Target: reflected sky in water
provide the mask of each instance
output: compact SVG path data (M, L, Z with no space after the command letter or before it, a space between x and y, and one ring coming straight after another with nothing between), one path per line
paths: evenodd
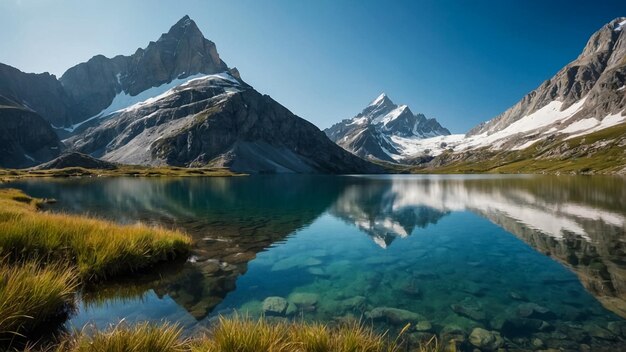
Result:
M209 326L217 315L241 310L253 315L263 315L263 301L272 295L286 298L290 308L289 318L336 322L344 319L370 317L379 329L396 329L393 319L373 315L390 307L419 314L429 327L412 333L416 340L436 333L445 339L454 330L467 334L476 326L499 332L511 347L530 348L534 339L542 340L543 347L579 349L582 344L599 349L623 346L626 329L626 233L626 181L622 178L566 176L397 176L263 176L232 178L145 179L123 178L60 180L32 180L10 184L34 196L56 198L59 202L49 210L92 214L124 223L143 222L184 229L196 239L197 245L190 262L84 293L81 310L70 323L77 327L89 322L102 326L124 319L130 320L177 321L189 331Z

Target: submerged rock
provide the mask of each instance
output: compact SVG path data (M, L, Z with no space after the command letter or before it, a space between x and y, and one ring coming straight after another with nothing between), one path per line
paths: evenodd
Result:
M432 329L432 325L429 321L423 320L425 321L421 321L416 324L415 325L415 330L421 332L426 332L431 330Z
M527 336L531 334L537 332L551 331L553 328L551 325L545 321L539 319L523 318L513 318L509 319L506 319L502 325L501 331L504 335L509 336Z
M464 316L478 322L485 321L487 317L484 311L477 307L473 307L461 304L453 304L449 307L458 315Z
M286 310L285 315L290 316L291 316L297 313L298 311L298 310L297 306L293 303L289 302Z
M425 317L418 313L417 313L402 309L386 307L377 307L366 313L365 316L370 319L375 320L385 320L389 323L393 325L397 325L409 323L416 323L427 320Z
M462 347L466 341L466 334L465 330L458 326L454 325L447 325L442 329L440 333L440 337L443 343L441 344L445 347L445 351L455 352L460 351Z
M493 331L489 331L481 328L475 328L472 332L469 337L469 342L473 345L485 351L495 351L499 348L503 346L504 341L498 332Z
M595 338L607 340L612 340L616 338L615 334L608 330L595 324L590 324L583 327L585 331L589 333L589 335Z
M525 296L524 295L520 293L515 291L510 291L508 295L511 299L522 301L526 301L527 300Z
M262 309L266 316L271 316L277 316L275 315L281 316L285 314L287 310L288 306L288 302L284 298L276 296L268 297L263 301Z
M551 310L547 308L534 303L525 303L518 306L518 310L517 312L519 317L523 318L546 319L544 320L556 319L556 315Z
M292 293L288 298L289 301L294 304L299 308L303 308L314 307L316 306L319 300L319 295L314 293Z
M342 310L347 311L364 311L366 308L366 298L363 296L354 296L354 297L343 300L340 303Z

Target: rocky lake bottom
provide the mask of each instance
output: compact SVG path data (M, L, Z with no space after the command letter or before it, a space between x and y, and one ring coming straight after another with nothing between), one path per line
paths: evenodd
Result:
M538 176L389 176L355 177L308 176L253 176L240 178L146 179L129 178L21 181L9 184L35 196L59 200L50 210L93 214L125 223L139 221L183 229L198 241L192 257L185 263L165 268L159 274L137 277L82 294L79 311L65 324L70 328L91 324L101 327L121 321L167 321L181 324L189 334L212 325L219 315L237 314L281 320L319 321L334 324L356 319L394 336L408 323L412 323L405 335L411 342L428 341L434 334L446 345L453 343L460 350L526 350L617 351L626 349L626 209L621 201L626 198L626 179L606 178Z

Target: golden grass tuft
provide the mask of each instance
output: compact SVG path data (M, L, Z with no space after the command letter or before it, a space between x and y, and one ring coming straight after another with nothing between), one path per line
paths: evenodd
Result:
M57 348L56 352L111 352L134 351L181 352L395 352L406 351L405 347L387 338L386 334L379 334L357 322L347 323L337 327L330 327L324 324L300 322L270 322L265 317L257 320L236 316L228 318L220 317L218 325L203 336L194 338L184 338L179 327L167 324L157 325L146 323L141 323L134 325L121 324L103 331L86 332L82 331L64 340ZM439 346L432 340L424 345L414 346L409 351L430 352L440 352Z
M176 326L166 324L160 325L155 325L147 323L140 323L133 326L129 326L125 324L120 324L103 331L95 331L89 334L83 331L68 339L61 343L55 350L59 352L65 351L78 352L140 352L144 351L157 352L184 352L189 350L187 345L188 341L182 338L182 333L180 328Z
M357 322L343 324L337 327L331 327L318 323L296 322L270 322L264 318L256 320L244 317L225 318L221 317L216 327L205 337L194 340L190 343L191 352L248 352L259 351L282 352L389 352L400 351L395 341L389 341L384 334L379 334Z
M32 262L20 264L9 264L3 259L0 263L0 339L7 339L41 327L52 319L62 317L74 308L74 295L79 283L75 271L70 268L57 264L45 266Z
M0 255L8 255L12 261L32 260L69 262L76 266L80 276L87 281L99 280L147 268L159 262L185 256L190 248L191 242L189 237L180 232L142 225L120 225L107 221L81 216L40 212L36 211L40 201L29 197L16 189L0 190Z

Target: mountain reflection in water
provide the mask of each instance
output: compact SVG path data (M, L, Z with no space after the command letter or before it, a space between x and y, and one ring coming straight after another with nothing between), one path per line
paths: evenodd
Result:
M184 229L196 240L197 246L189 262L146 275L83 294L83 309L73 321L78 324L96 318L113 322L116 318L103 307L123 307L119 311L129 314L170 301L183 308L186 314L154 309L154 315L138 314L136 318L182 320L189 329L208 322L205 318L237 308L257 307L263 296L314 288L306 285L344 285L340 264L356 267L366 286L364 295L372 294L372 303L377 295L367 289L388 281L389 295L394 294L396 282L403 282L402 292L411 285L425 285L431 276L441 280L446 271L430 273L414 266L447 258L458 258L472 250L479 259L481 248L495 249L499 234L482 224L472 225L476 215L489 220L538 252L546 254L574 272L584 287L607 309L626 318L626 206L626 180L619 178L563 176L255 176L231 178L146 179L124 178L19 181L11 184L34 196L54 198L59 201L51 210L93 214L126 223L139 221ZM477 319L482 325L500 330L498 313L489 312L491 302L488 296L463 287L475 285L470 281L450 283L443 292L457 286L472 297L456 298L461 306L478 307L494 317L489 321ZM462 270L480 277L481 271L502 264L507 250L523 249L519 240L501 254L485 255L492 263L471 259ZM601 325L613 320L598 310L593 314L581 307L579 313L567 315L567 328L574 323ZM464 316L456 325L469 324L466 310L447 312L449 302L432 307L433 325L442 327L449 325L450 314ZM570 282L570 278L554 270L542 276L539 286ZM375 249L349 236L350 228L362 232L375 243ZM416 302L428 307L426 293L401 299L407 307ZM439 232L445 228L455 229L460 248ZM570 288L572 308L585 303L575 288ZM367 258L350 253L350 245L343 250L346 241L353 241ZM314 319L335 319L321 304ZM434 246L430 249L413 248L417 240ZM515 268L521 272L533 263L517 262ZM441 243L423 239L434 233L439 234ZM393 249L406 247L406 258ZM453 227L442 222L448 218L454 221ZM546 304L558 298L544 297ZM620 333L612 341L623 341ZM512 288L498 287L505 293ZM367 264L380 272L369 271ZM529 260L540 261L535 254ZM387 297L391 305L395 297ZM462 214L474 214L471 219ZM269 282L279 280L274 287Z

